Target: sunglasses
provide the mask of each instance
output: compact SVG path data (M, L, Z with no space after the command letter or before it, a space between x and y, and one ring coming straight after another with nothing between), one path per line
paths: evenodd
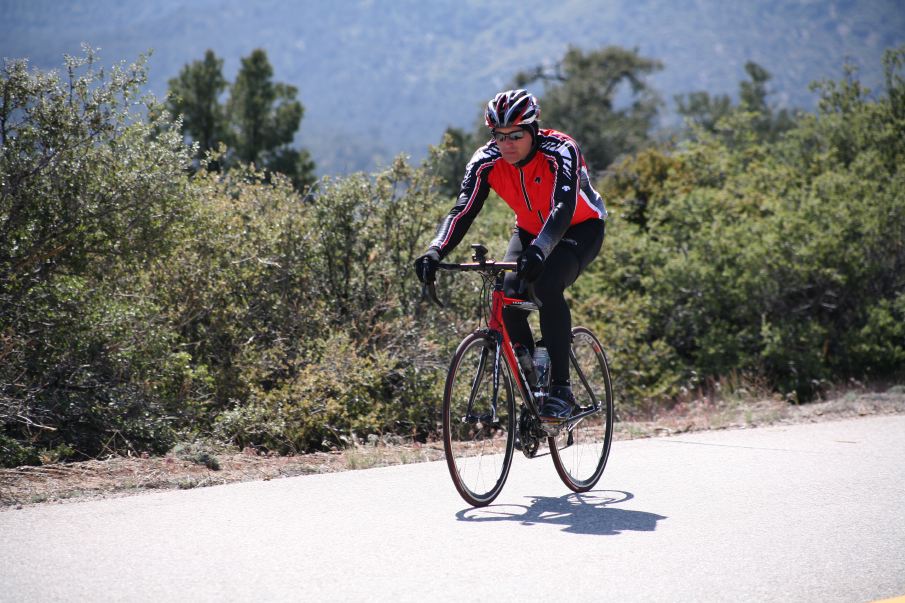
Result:
M493 133L493 137L498 143L507 140L517 141L522 139L526 134L526 130L518 130L510 133L503 133L495 131Z

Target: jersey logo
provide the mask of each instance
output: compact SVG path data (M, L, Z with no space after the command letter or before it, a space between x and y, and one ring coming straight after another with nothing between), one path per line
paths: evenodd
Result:
M566 185L562 187L562 189L564 192L568 192L570 189L571 188L567 185Z

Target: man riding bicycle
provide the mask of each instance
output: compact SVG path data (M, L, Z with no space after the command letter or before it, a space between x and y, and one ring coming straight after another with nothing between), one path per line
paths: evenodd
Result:
M436 236L425 253L416 260L415 269L421 283L433 282L440 261L460 243L492 188L516 213L516 224L504 260L517 262L518 272L506 275L505 294L513 298L520 295L522 281L534 283L536 297L542 304L539 313L543 341L550 354L551 388L540 413L541 420L550 422L566 420L577 406L571 390L569 367L571 313L563 292L598 254L604 240L606 211L602 198L591 186L585 161L575 140L562 132L539 128L540 109L536 98L522 88L499 93L486 105L485 122L494 137L475 152L467 166L456 203L438 227ZM504 312L506 327L514 343L525 347L533 355L535 345L526 312L508 307Z

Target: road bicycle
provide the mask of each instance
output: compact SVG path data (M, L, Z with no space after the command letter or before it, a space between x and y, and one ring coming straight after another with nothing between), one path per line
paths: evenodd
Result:
M476 243L472 263L440 263L439 270L454 272L475 272L483 278L481 305L486 325L465 337L459 345L450 364L445 385L442 411L444 451L452 480L461 497L474 506L487 506L499 495L507 479L515 449L519 449L528 458L542 457L541 446L545 443L558 474L567 487L576 492L584 492L593 488L604 472L613 437L614 405L608 359L598 339L590 329L580 326L572 329L570 363L573 391L580 408L567 420L557 423L543 423L538 412L549 390L549 378L530 381L518 359L503 320L503 309L509 307L529 312L539 309L540 303L529 288L525 299L506 297L503 286L504 273L516 270L516 262L498 262L487 258L487 248ZM425 294L442 307L434 283L425 284ZM514 391L518 391L522 402L517 406Z

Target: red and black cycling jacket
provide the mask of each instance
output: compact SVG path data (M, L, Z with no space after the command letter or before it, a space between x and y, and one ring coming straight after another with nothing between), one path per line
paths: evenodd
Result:
M535 150L519 165L512 165L503 159L496 141L492 140L476 151L466 169L457 202L438 227L437 235L430 245L444 257L461 241L492 189L515 211L517 226L535 236L534 243L548 256L570 226L592 219L605 219L607 214L603 200L590 184L586 165L577 143L569 136L554 130L540 130Z

